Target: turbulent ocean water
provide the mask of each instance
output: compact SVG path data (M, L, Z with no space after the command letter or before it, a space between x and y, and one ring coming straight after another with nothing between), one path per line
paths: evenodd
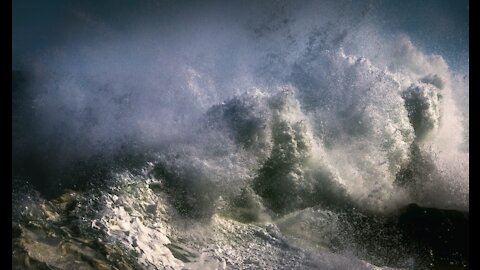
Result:
M207 19L187 12L174 18L168 27L134 28L126 38L105 30L104 35L47 50L29 62L27 69L13 72L13 186L12 247L13 269L469 269L468 237L469 201L468 73L452 69L442 55L425 52L414 43L407 33L388 34L376 27L368 12L372 6L324 1L296 6L288 2L267 2L231 16L224 8Z

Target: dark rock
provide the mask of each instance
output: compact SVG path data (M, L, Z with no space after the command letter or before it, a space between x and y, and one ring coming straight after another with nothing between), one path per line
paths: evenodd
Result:
M457 269L468 268L469 256L469 213L455 210L450 210L421 207L415 204L411 204L406 207L398 218L398 227L413 241L422 246L423 251L430 261L430 265L437 269L440 265L449 266L449 269Z

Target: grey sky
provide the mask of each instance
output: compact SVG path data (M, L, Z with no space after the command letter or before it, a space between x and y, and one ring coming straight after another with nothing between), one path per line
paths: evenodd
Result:
M242 4L231 2L231 8L225 9L225 2L205 1L162 1L146 0L142 1L124 0L85 1L55 0L42 1L30 0L13 0L13 68L19 68L21 63L30 57L53 45L71 42L82 38L108 34L108 32L127 32L130 27L138 23L148 24L158 27L168 27L172 19L178 14L189 12L193 14L203 15L214 13L222 13L234 12L240 8L248 10L249 1ZM409 0L396 1L392 0L371 0L368 15L378 27L389 33L403 32L409 35L416 45L426 52L441 54L453 69L468 70L468 52L469 34L468 0L425 0L421 1Z

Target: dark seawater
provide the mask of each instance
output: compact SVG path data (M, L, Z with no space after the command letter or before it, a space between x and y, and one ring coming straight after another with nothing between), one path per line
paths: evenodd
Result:
M321 4L308 2L295 8L286 3L272 6L268 3L235 18L212 17L213 22L185 14L174 20L171 28L145 29L120 42L113 37L81 40L73 47L61 47L47 51L23 69L13 71L13 132L12 269L469 269L469 222L468 75L450 68L443 56L424 52L405 34L387 35L372 24L368 5L353 6L327 1Z

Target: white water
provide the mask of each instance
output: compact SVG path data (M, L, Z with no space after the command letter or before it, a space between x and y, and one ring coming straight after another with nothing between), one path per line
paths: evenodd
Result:
M172 20L172 29L132 28L132 38L112 37L78 41L73 48L67 46L45 52L46 58L38 57L32 64L36 80L31 90L36 98L34 104L38 119L37 140L55 141L55 150L66 159L114 151L124 142L140 149L158 149L164 159L180 154L179 160L164 160L181 171L190 171L203 179L187 180L193 182L207 181L223 188L240 190L275 151L271 126L282 122L290 133L292 155L301 159L287 181L297 182L299 189L306 189L319 179L309 179L308 173L322 174L361 207L375 211L388 211L410 202L445 208L468 209L468 201L468 93L468 74L452 73L442 56L422 53L404 34L389 39L361 14L362 7L350 7L344 3L306 3L295 8L281 5L270 11L262 6L245 18L229 20L221 16L209 19L193 17L186 21L179 18ZM412 159L411 149L414 144L419 146L422 157L433 160L434 166L409 188L395 185L396 176ZM266 12L272 17L266 21L255 16L256 12ZM306 145L304 150L294 149L299 138ZM409 112L418 115L416 120L409 119ZM277 99L282 100L278 106L270 104ZM279 147L286 147L290 142L284 141ZM186 23L194 28L181 28ZM238 141L251 140L253 144Z
M35 97L35 109L38 114L38 140L53 141L60 156L82 158L101 153L115 153L123 143L134 145L136 150L154 152L155 156L143 175L137 176L128 172L119 174L104 195L99 217L93 221L92 226L106 232L111 239L138 253L138 260L145 268L204 269L274 269L280 264L286 269L378 269L359 258L358 246L346 247L340 254L328 249L331 234L342 234L338 226L338 213L321 208L335 206L358 208L369 213L387 214L412 202L431 207L469 210L468 75L452 71L442 56L424 53L405 35L387 36L364 19L363 8L327 2L323 5L306 4L290 9L281 5L268 12L265 21L254 14L227 20L221 15L212 19L178 17L169 29L134 29L128 39L112 34L105 38L86 40L47 52L32 63L36 80L31 90ZM174 256L167 244L173 244L190 262L183 261ZM147 185L157 181L164 191L155 194ZM253 223L240 222L247 215L254 216ZM407 255L402 265L413 265Z

